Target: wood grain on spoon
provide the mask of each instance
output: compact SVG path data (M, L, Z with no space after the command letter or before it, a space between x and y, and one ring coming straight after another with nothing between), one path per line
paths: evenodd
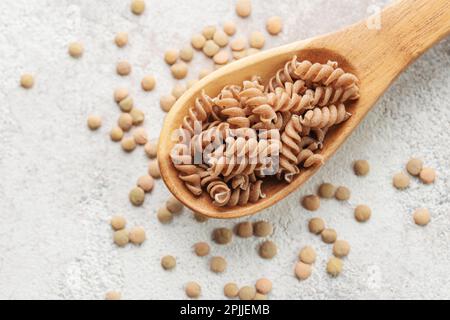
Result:
M170 158L170 153L175 143L171 137L172 132L180 127L183 119L199 94L203 89L210 96L216 96L227 84L239 84L255 75L259 75L266 83L272 75L296 54L300 59L314 62L325 63L329 60L337 61L341 68L358 76L360 80L360 99L349 105L348 109L353 115L349 120L333 129L328 134L321 153L327 161L342 144L372 108L380 97L403 70L434 44L448 35L450 31L450 0L401 0L386 8L381 14L381 29L369 29L365 20L338 32L294 43L263 52L235 62L218 70L200 81L180 98L167 116L160 138L158 158L162 176L168 188L181 202L194 211L212 218L236 218L254 214L280 201L308 180L319 168L303 170L290 185L273 179L266 179L262 188L267 196L256 203L231 208L214 206L209 196L205 193L198 198L190 193L179 178Z

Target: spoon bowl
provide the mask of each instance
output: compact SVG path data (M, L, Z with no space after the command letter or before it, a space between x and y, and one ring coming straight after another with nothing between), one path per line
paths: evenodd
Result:
M371 109L379 98L402 71L426 50L450 33L450 2L446 0L401 0L390 6L381 13L382 29L369 29L364 21L332 34L293 43L262 52L237 61L223 67L204 78L185 93L176 103L167 116L161 133L158 152L158 157L161 174L165 183L174 196L193 211L211 218L227 219L238 218L254 214L275 204L297 189L321 168L319 167L305 169L289 184L268 177L264 181L263 188L266 198L243 206L231 207L216 207L206 193L196 198L184 185L170 158L170 152L176 143L171 134L180 127L189 109L203 90L210 96L216 96L224 86L231 84L239 84L255 75L259 76L264 84L295 55L301 60L309 60L313 62L326 63L330 60L338 62L340 67L346 71L355 74L360 80L360 99L347 105L347 110L353 115L347 121L328 132L321 152L326 162L339 148Z

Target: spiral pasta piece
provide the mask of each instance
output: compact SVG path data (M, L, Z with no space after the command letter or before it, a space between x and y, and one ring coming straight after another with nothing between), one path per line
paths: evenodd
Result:
M283 68L279 69L276 73L275 76L270 79L266 89L267 93L274 92L278 88L285 88L285 83L294 83L295 80L301 78L295 74L295 70L297 66L297 56L294 56L291 60L286 63Z
M241 91L241 87L232 85L225 87L221 92L219 96L213 100L216 105L221 108L220 114L225 118L228 123L234 127L250 127L250 121L248 120L246 111L241 107L241 98L238 96Z
M194 165L175 165L175 168L180 172L179 177L182 180L189 191L196 196L200 196L203 192L201 184L201 173L205 171Z
M288 112L276 112L276 118L274 119L270 122L261 122L259 116L258 116L254 114L250 116L249 117L251 128L257 130L270 130L272 129L283 130L290 119L291 118L291 114L288 110Z
M257 107L262 105L267 104L267 97L264 91L264 87L256 80L252 81L244 81L243 88L239 95L243 108L247 108L251 110Z
M358 78L354 75L350 73L346 73L343 69L339 68L337 62L330 61L326 64L314 63L306 60L298 63L297 62L294 74L301 79L307 81L314 83L319 83L325 86L331 86L335 88L343 87L345 88L353 85L358 83Z
M230 134L230 125L227 123L219 123L218 125L210 128L204 131L197 135L193 136L190 142L189 147L194 163L201 163L202 157L207 161L211 154L215 152L217 148L219 148Z
M288 159L283 155L280 156L280 161L279 163L280 167L277 173L277 178L280 180L284 179L288 183L292 182L293 178L300 173L300 170L298 166L294 164Z
M258 106L253 109L253 113L259 117L259 120L265 124L267 123L271 123L273 120L277 119L277 115L274 109L268 104L265 104Z
M222 156L223 157L211 159L210 164L211 166L210 171L212 176L217 176L221 175L226 177L229 176L233 176L241 174L249 174L257 169L258 165L256 161L252 161L247 157L239 158L235 156L228 157Z
M309 149L304 149L299 153L297 161L300 166L301 164L304 168L308 168L315 165L319 165L324 163L324 159L322 155L318 154L316 154L312 151Z
M300 114L304 110L310 109L313 105L314 99L314 93L312 90L308 90L302 95L299 94L292 90L287 91L281 88L276 88L274 93L268 93L268 102L273 108L277 112L288 112Z
M266 197L262 190L262 186L263 180L259 180L254 183L250 183L246 189L238 188L233 190L230 198L228 204L230 206L245 205L249 203L256 203L257 201Z
M324 106L332 104L341 103L351 100L355 100L359 98L359 88L354 84L346 88L342 87L335 88L331 86L323 87L317 87L314 91L314 95L312 103L313 106Z
M277 71L274 77L271 78L266 88L266 92L274 92L277 87L284 88L286 83L293 83L298 79L313 83L321 84L325 86L342 87L348 87L359 82L358 78L353 73L346 73L343 69L339 68L338 63L334 61L329 61L325 64L317 63L313 63L307 60L299 61L296 55L291 60L286 63L283 68Z
M227 205L231 196L231 190L227 184L220 178L211 176L209 172L205 171L200 174L201 182L201 186L206 189L207 192L210 196L213 201L214 205L219 206L217 207L222 207Z
M316 108L307 112L302 118L301 123L306 126L313 128L321 128L330 127L341 123L347 120L351 115L347 112L344 104L339 104L338 106L332 105L329 107L320 108Z
M203 90L199 97L195 100L194 107L190 108L187 116L183 119L182 128L189 131L192 135L196 130L196 125L201 124L207 121L211 115L215 120L220 120L220 119L217 113L213 108L214 104L212 98L207 95Z
M301 142L302 138L300 134L302 131L303 127L301 123L300 117L294 114L291 119L286 126L285 130L281 136L281 138L283 145L283 149L282 154L287 149L291 149L294 154L298 154L300 151L299 143Z
M225 176L224 181L230 184L232 189L240 189L245 190L248 188L249 188L251 182L250 179L250 175L236 175L238 176L230 177L226 177Z

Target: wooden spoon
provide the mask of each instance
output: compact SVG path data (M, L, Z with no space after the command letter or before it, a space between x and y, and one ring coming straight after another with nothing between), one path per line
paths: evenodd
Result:
M434 44L450 33L450 0L401 0L386 8L381 14L381 29L370 29L366 20L338 32L290 44L263 52L232 63L214 72L196 84L179 99L167 116L160 137L158 158L162 177L172 194L193 211L212 218L238 218L256 213L280 201L308 180L319 168L304 170L290 185L270 178L262 185L267 197L254 204L229 208L219 208L213 205L208 195L204 193L199 199L190 193L179 178L170 158L170 153L175 143L171 138L172 132L179 128L190 107L203 89L210 96L216 96L226 84L239 84L255 75L260 75L265 82L280 68L295 55L302 59L325 63L329 60L337 61L345 71L354 73L360 80L360 98L347 108L354 115L347 121L328 133L322 153L326 161L330 158L369 112L380 97L403 70Z

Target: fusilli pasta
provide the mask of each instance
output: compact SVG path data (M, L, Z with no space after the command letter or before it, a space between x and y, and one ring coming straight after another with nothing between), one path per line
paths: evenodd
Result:
M295 55L265 84L256 76L240 85L226 85L214 99L202 91L184 119L180 129L179 142L172 151L171 156L180 179L193 195L200 196L205 192L216 206L242 206L265 198L263 187L265 178L272 176L290 183L303 170L323 164L324 158L320 153L330 127L344 123L351 115L346 109L345 103L359 98L359 81L356 76L341 69L336 62L330 61L324 64L307 61L299 61Z

